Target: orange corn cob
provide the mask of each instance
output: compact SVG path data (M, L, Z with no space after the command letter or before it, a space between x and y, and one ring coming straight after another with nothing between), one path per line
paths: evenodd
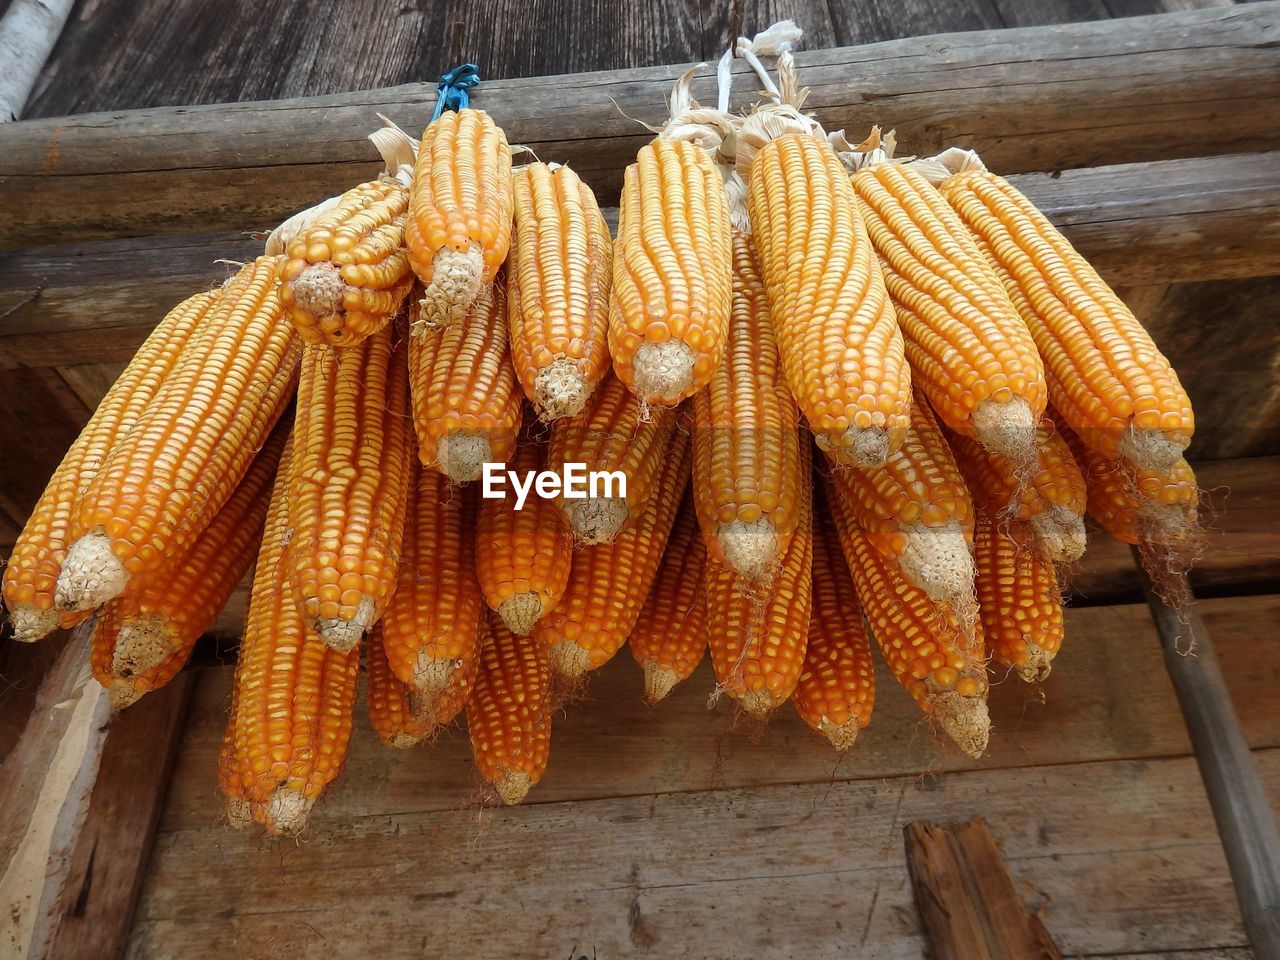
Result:
M1124 456L1140 468L1169 470L1190 442L1195 423L1189 399L1174 370L1136 318L1099 275L1035 206L1005 179L981 169L955 174L941 183L940 190L973 234L997 271L1043 356L1053 405L1089 448L1110 459Z
M936 606L924 592L901 577L897 569L844 514L838 498L830 500L841 544L862 607L881 652L897 680L968 756L979 757L986 748L990 726L987 704L987 681L980 619L967 629L947 608Z
M512 491L506 489L506 497L480 500L476 527L476 570L481 591L489 607L497 612L508 628L521 635L527 635L538 621L556 607L564 594L574 560L571 538L561 522L557 506L531 490L521 510L515 510L516 498ZM541 449L534 442L526 441L517 448L511 468L521 479L542 467Z
M39 640L59 626L71 627L89 617L89 610L64 614L55 609L55 590L59 571L71 541L69 535L79 497L95 477L116 443L135 425L172 370L184 348L221 294L214 291L196 294L174 307L151 333L107 393L55 471L16 542L3 576L3 596L13 627L13 638L25 642Z
M449 686L454 675L465 671L475 658L478 623L484 607L475 571L475 505L439 474L418 466L409 504L398 583L383 620L380 641L395 678L429 700Z
M349 742L359 669L359 651L339 653L319 640L304 621L287 582L289 566L285 556L289 539L290 462L283 460L274 486L261 548L256 563L247 618L236 671L231 733L237 777L228 776L224 784L238 785L238 792L230 797L235 814L247 804L254 819L274 834L296 834L305 827L310 811L325 786L341 772ZM301 450L302 436L294 435L294 450Z
M1024 548L1033 533L1027 524L1014 520L1005 529L1001 522L984 511L979 513L975 543L975 553L978 572L977 583L983 634L993 661L1009 666L1024 680L1030 682L1042 681L1048 677L1053 659L1060 648L1064 633L1063 605L1054 566L1036 551Z
M802 496L796 530L774 578L763 588L744 583L726 566L709 557L705 569L708 645L719 688L733 698L750 714L762 719L792 695L803 668L811 611L813 528L809 446L801 445L800 472Z
M420 460L459 483L479 479L484 462L506 462L513 453L521 420L521 400L510 361L506 327L505 282L501 277L482 289L460 323L410 340L409 359L414 423L418 438Z
M699 518L711 556L752 580L767 579L786 550L795 528L800 496L798 459L800 440L797 408L782 371L774 331L751 235L734 231L734 298L725 359L707 387L694 396L693 487Z
M384 622L373 627L368 637L366 650L368 711L371 724L383 743L394 748L407 748L423 741L460 714L473 687L479 666L478 648L459 661L459 668L451 674L444 686L428 697L399 680L392 671L384 646Z
M905 578L935 600L953 605L962 616L972 608L974 570L970 548L974 526L973 506L961 474L932 412L918 394L912 402L912 424L903 444L880 468L867 469L834 465L830 480L834 499L885 556L896 559Z
M107 688L114 708L125 708L146 693L167 684L187 662L198 638L213 622L257 555L273 482L289 432L285 423L277 426L238 487L185 557L179 562L152 575L105 606L95 627L91 657L94 676Z
M225 289L134 427L122 436L80 500L67 538L73 543L63 563L57 586L57 605L64 610L88 610L121 593L131 577L155 571L190 547L233 491L292 395L301 345L281 312L274 279L278 258L263 257L244 267Z
M703 658L706 648L706 613L704 575L706 552L698 527L691 497L686 497L682 502L651 588L629 637L629 645L633 656L644 671L646 701L653 705L664 699L677 684L689 678Z
M505 804L518 804L541 777L549 757L551 732L550 677L545 647L531 638L511 633L496 617L482 617L479 666L474 688L466 703L467 724L477 769Z
M617 375L646 404L673 405L704 387L721 362L731 307L732 285L732 251L729 216L721 176L707 152L693 143L659 137L642 147L625 173L614 256L607 341Z
M513 205L511 153L504 133L483 110L464 109L445 112L427 126L419 147L410 190L409 212L405 224L405 240L412 268L424 286L415 332L460 321L484 284L492 283L507 257L512 227Z
M824 736L838 750L847 750L870 722L874 703L874 670L862 612L841 551L838 534L826 514L824 501L816 498L815 505L823 520L815 523L813 538L812 607L805 658L793 699L798 714L814 730Z
M575 538L586 545L609 542L623 529L635 523L644 512L662 470L662 456L676 423L674 410L663 408L646 411L641 403L616 376L608 376L600 385L587 412L557 422L553 427L547 455L548 468L563 475L566 463L584 463L587 478L593 471L625 477L625 497L616 486L610 491L601 486L598 497L588 488L586 497L572 498L561 495L557 501Z
M1083 518L1086 504L1085 480L1068 446L1048 418L1042 420L1036 431L1037 456L1034 468L1023 477L1012 462L969 438L953 433L947 438L975 502L991 511L1029 524L1036 544L1049 561L1072 562L1083 556L1086 540Z
M294 455L291 462L289 517L292 538L288 554L289 578L300 613L336 651L349 651L382 615L395 589L411 480L411 457L407 421L407 372L401 331L392 323L353 347L336 350L325 345L306 346L298 393Z
M822 448L839 459L869 467L879 465L900 446L909 423L911 376L904 358L904 343L847 176L832 149L810 134L796 132L767 142L750 163L748 207L784 370L794 396Z
M957 215L921 174L898 163L874 162L855 173L852 182L871 241L882 262L886 285L896 310L916 386L922 390L944 423L958 432L974 437L1021 466L1034 458L1034 428L1046 407L1045 372L1033 340L998 278Z
M675 430L661 458L663 468L647 507L636 523L619 534L612 542L584 547L574 555L572 573L561 602L551 614L535 626L534 637L550 650L552 671L559 677L574 679L603 665L616 654L632 631L657 572L689 475L689 436L681 430Z
M227 725L223 736L218 758L218 784L224 799L224 812L229 826L238 829L246 827L252 820L251 805L246 794L235 749L235 736L239 687L233 684L231 703Z
M609 292L612 272L612 239L592 191L569 167L533 163L517 168L514 174L514 234L508 263L508 317L512 360L525 393L545 421L579 414L608 369L607 337Z

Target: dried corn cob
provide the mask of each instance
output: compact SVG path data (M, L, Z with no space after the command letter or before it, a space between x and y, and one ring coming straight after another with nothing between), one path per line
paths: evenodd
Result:
M412 268L424 285L414 333L460 321L484 284L492 283L507 256L512 226L513 206L511 154L504 132L481 110L465 109L445 112L430 123L423 134L415 164L405 228L405 240Z
M257 555L273 482L289 432L286 423L276 427L234 493L185 557L170 567L161 569L106 605L95 627L91 657L94 675L107 688L114 708L124 709L146 693L167 684L187 662L198 638L213 622Z
M612 475L613 487L577 499L561 495L558 503L575 538L585 544L607 543L642 515L662 472L662 456L675 426L675 411L664 408L646 411L641 401L615 376L608 376L600 385L587 411L554 424L547 454L548 469L563 474L567 463L584 464L588 477L593 472ZM625 477L625 496L616 483Z
M384 616L380 634L385 656L395 677L428 701L448 687L456 674L465 673L475 658L478 625L484 606L476 576L475 551L475 504L439 474L418 466L410 500L397 587Z
M262 544L255 568L248 615L239 654L229 731L236 774L224 777L224 785L238 788L229 798L229 816L242 815L244 807L273 834L298 834L305 826L312 807L325 786L341 772L349 741L359 669L359 652L339 653L314 636L297 608L287 582L288 566L285 555L291 532L288 525L290 464L283 458L272 493ZM301 448L301 435L294 437L294 449Z
M55 471L16 542L4 572L3 597L12 622L14 639L25 642L39 640L59 626L71 627L89 617L89 610L60 614L55 608L56 582L71 539L69 535L79 497L99 471L115 444L141 419L144 410L168 377L183 349L221 294L217 291L196 294L174 307L149 335L102 401Z
M688 479L689 471L689 436L677 428L661 458L662 470L648 506L635 524L618 535L612 542L584 547L574 555L572 572L560 604L534 628L534 637L549 649L553 674L571 680L603 665L616 654L632 631L658 569Z
M531 638L511 633L496 617L482 617L479 668L473 690L466 702L467 724L477 769L505 804L518 804L541 777L550 755L551 719L549 696L550 677L545 647Z
M383 743L396 748L407 748L423 741L460 714L473 687L479 666L479 648L459 661L459 668L451 674L444 686L428 697L400 681L392 671L384 646L385 622L375 625L368 636L366 648L368 712L371 724Z
M995 662L1009 666L1025 681L1036 682L1047 678L1064 634L1062 599L1053 564L1042 557L1038 551L1026 548L1034 533L1027 524L1014 520L1006 525L986 511L979 511L975 540L975 554L978 573L977 584L983 633L988 650Z
M81 498L67 538L72 542L58 578L57 603L62 610L88 610L121 593L131 577L153 571L190 547L231 494L292 395L301 345L282 313L275 287L276 258L262 257L245 267L225 289L133 429L121 438Z
M972 615L974 570L970 547L974 526L973 506L963 479L934 415L920 395L914 396L912 406L912 425L901 448L890 456L883 467L868 469L835 465L830 477L833 497L883 555L896 559L905 578L935 600L949 604L963 617Z
M705 568L708 644L719 690L729 694L749 714L762 719L792 695L803 668L811 611L813 528L809 445L803 444L799 464L802 495L796 529L775 577L764 587L743 582L732 570L709 556Z
M617 376L646 404L673 405L704 387L720 364L731 307L732 255L729 218L720 173L704 149L690 142L659 137L642 147L625 174L614 254L608 335L608 344Z
M803 667L792 699L798 714L812 729L824 736L840 752L853 745L859 732L870 723L874 701L874 671L862 611L844 561L836 529L830 521L819 488L815 490L815 508L821 520L816 520L813 536L812 608Z
M629 637L629 645L634 658L644 671L646 701L653 705L665 698L676 685L691 676L706 651L704 566L706 555L691 497L685 496L677 515L657 572L647 597Z
M480 500L476 527L476 569L481 591L489 607L497 612L508 628L520 635L527 635L538 621L556 607L565 592L573 562L572 540L561 522L557 506L535 494L530 495L520 510L516 510L514 496ZM542 454L538 445L526 439L516 450L511 470L522 478L541 468Z
M706 388L694 396L693 487L699 520L712 556L748 579L763 580L773 573L794 532L800 500L798 412L784 376L751 234L734 231L734 298L725 359Z
M417 434L420 460L459 483L479 479L485 462L507 462L514 450L521 419L521 402L510 361L506 327L505 282L501 277L482 289L460 323L410 340L409 359L414 422Z
M1012 462L969 438L952 432L947 438L975 503L995 513L1029 523L1036 545L1052 562L1073 562L1083 555L1087 540L1083 520L1086 502L1085 481L1068 446L1048 419L1042 419L1036 431L1037 456L1034 469L1021 476Z
M1132 313L1044 215L1014 186L976 164L941 181L939 189L973 234L996 269L1044 359L1050 396L1056 409L1087 446L1110 459L1124 457L1140 468L1159 471L1171 469L1189 443L1195 426L1190 401L1174 370ZM970 156L967 151L948 151L954 160Z
M514 174L514 232L507 270L508 296L507 305L512 359L525 393L545 421L579 414L608 368L607 337L609 292L612 272L612 239L592 191L569 167L533 163L517 168Z
M1034 428L1046 407L1045 371L1034 342L999 279L962 222L938 192L918 171L888 161L874 131L869 151L852 162L862 165L851 179L871 241L882 262L884 278L903 333L914 380L944 423L958 432L975 438L1021 467L1034 459Z
M986 748L990 727L987 705L987 681L980 619L970 629L963 626L947 608L936 606L924 592L901 577L897 569L843 513L839 499L830 500L845 557L870 628L895 678L968 756L979 757Z
M412 454L408 437L407 371L402 331L393 323L350 348L336 350L325 345L306 345L300 379L289 492L289 521L292 537L288 555L289 575L299 612L336 651L349 651L382 615L395 589L409 494Z

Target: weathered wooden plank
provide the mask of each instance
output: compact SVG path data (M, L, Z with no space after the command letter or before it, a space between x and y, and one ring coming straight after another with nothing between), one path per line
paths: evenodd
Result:
M992 0L913 0L909 3L892 0L868 0L855 4L832 3L831 13L838 41L842 44L863 44L894 38L960 31L992 30L1005 27Z
M1060 23L1109 19L1112 15L1103 0L995 0L995 6L1003 24L1010 27L1027 27ZM1164 12L1152 9L1151 13Z
M373 790L363 815L326 823L301 845L264 843L250 834L213 829L207 823L159 836L128 956L223 956L228 948L301 957L340 955L347 951L399 957L437 951L440 955L658 957L920 957L923 947L897 838L907 820L983 815L999 823L1004 854L1017 881L1045 894L1045 917L1067 955L1238 946L1243 940L1229 882L1193 761L1181 758L948 774L922 782L917 778L636 796L589 803L555 803L477 814L461 810L430 814L393 806ZM1280 796L1280 750L1258 754L1272 796Z
M66 643L69 634L59 631L37 644L20 643L12 640L11 633L6 627L0 634L0 764L4 761L19 739L34 709L41 684L52 668Z
M1273 0L1246 6L1053 28L951 34L800 54L804 81L813 91L809 104L830 127L856 130L874 119L897 127L903 148L921 154L958 141L980 148L996 170L1017 172L1200 155L1205 149L1204 129L1212 129L1215 153L1271 150L1280 139L1280 82L1270 47L1278 31L1280 4ZM18 123L0 132L0 246L201 229L261 228L374 172L373 151L362 137L380 110L412 128L422 123L435 92L420 84L363 93L290 101L150 110ZM476 103L496 111L513 142L530 144L544 157L573 163L606 201L616 194L622 169L649 135L627 116L655 119L677 68L663 68L491 82L477 94ZM694 88L705 97L712 86L707 78Z
M58 374L88 410L94 410L127 365L127 361L121 360L109 363L88 363L75 366L62 366L57 368Z

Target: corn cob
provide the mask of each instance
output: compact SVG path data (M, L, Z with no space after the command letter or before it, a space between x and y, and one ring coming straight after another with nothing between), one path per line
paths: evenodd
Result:
M133 429L121 438L80 499L67 539L72 543L59 574L56 603L62 610L88 610L121 593L131 577L152 572L186 551L233 492L253 456L287 404L295 381L301 345L283 316L275 287L276 258L262 257L244 267L219 298Z
M382 616L395 588L411 480L411 457L407 421L407 374L401 330L393 323L350 348L336 350L320 343L306 345L300 379L289 493L289 577L299 612L336 651L349 651Z
M1027 524L1014 520L1005 525L986 511L979 511L975 540L975 555L978 572L977 583L983 635L993 661L1009 666L1025 681L1035 682L1047 679L1064 635L1062 600L1053 563L1048 561L1037 550L1025 549L1034 533Z
M1034 428L1046 407L1045 371L1034 343L1000 281L958 216L924 177L913 169L886 161L873 136L873 148L851 180L871 241L882 262L886 286L896 309L914 379L944 423L958 432L972 437L1021 466L1034 460Z
M691 497L685 497L677 515L655 578L629 638L632 655L644 671L645 699L652 705L664 699L677 684L689 678L703 658L706 648L706 614L704 576L706 553L699 531Z
M694 396L693 486L699 521L712 557L749 579L762 580L772 575L794 532L800 499L798 462L800 441L797 407L782 373L774 331L751 235L734 231L734 298L725 359L706 388Z
M514 233L507 270L508 296L507 305L512 359L525 394L545 421L579 414L608 368L607 338L609 293L612 270L612 239L592 191L569 167L534 163L517 168L514 175Z
M289 569L286 556L289 539L290 459L283 459L274 487L253 579L249 608L236 673L230 736L237 775L226 780L239 789L232 797L230 815L242 814L246 803L253 817L273 834L298 834L305 826L311 809L324 787L340 773L348 748L359 669L359 652L338 653L314 636L297 607L287 581ZM304 438L296 434L293 449L300 450Z
M802 496L795 532L773 579L763 587L742 582L731 569L708 556L705 570L708 646L717 680L717 689L730 695L748 714L762 719L793 694L803 668L811 611L813 527L809 445L803 443L799 463Z
M512 226L513 206L511 153L504 133L483 110L464 109L446 112L428 125L419 146L410 192L409 210L405 225L405 240L412 268L424 286L414 333L459 322L484 285L492 283L508 254Z
M474 688L466 703L467 724L477 768L484 780L493 786L503 803L517 805L540 779L550 756L551 716L549 697L550 677L545 647L531 638L511 633L497 618L482 617L479 666Z
M1068 446L1048 419L1042 419L1036 431L1037 456L1034 468L1021 477L1017 468L1006 458L989 450L970 438L952 432L947 438L975 503L1003 517L1010 517L1029 525L1036 545L1048 560L1055 562L1073 562L1083 555L1087 540L1083 520L1086 502L1085 481Z
M607 343L617 375L646 404L673 405L704 387L721 362L732 302L732 253L728 212L720 173L704 149L692 143L660 137L642 147L625 174L614 254Z
M980 619L967 628L946 608L936 606L924 592L901 577L895 567L846 516L838 498L830 500L842 548L861 604L878 645L895 678L968 756L979 757L986 748L990 727L987 705L987 681Z
M835 527L829 522L819 488L815 490L815 509L826 522L816 522L813 535L812 608L803 667L792 699L798 714L811 728L825 737L837 750L844 751L855 743L858 733L870 723L874 701L874 671L862 612L845 564Z
M521 510L516 510L514 497L482 499L479 505L476 528L476 570L481 591L488 606L497 613L508 628L519 635L528 635L538 621L556 607L564 594L574 560L571 538L562 524L555 504L534 494L529 495ZM535 443L526 440L516 449L512 471L523 478L541 467L541 451Z
M60 613L55 607L56 581L70 541L69 535L78 499L99 471L115 444L136 424L178 360L183 349L221 294L214 291L196 294L174 307L152 332L106 395L55 471L16 542L4 572L3 595L13 626L13 638L25 642L39 640L59 626L71 627L88 617L90 612Z
M1124 457L1145 470L1168 471L1180 457L1195 429L1190 401L1174 370L1129 309L1040 211L1007 180L983 170L969 170L944 179L939 189L970 230L997 271L1043 357L1053 406L1087 446L1109 459Z
M919 394L912 402L912 424L903 444L881 468L867 469L832 464L831 485L833 498L886 557L896 559L905 578L933 599L951 605L963 618L972 615L974 570L970 547L974 526L973 505L959 470L933 414Z
M551 668L556 677L573 680L603 665L616 654L632 631L657 572L689 476L689 436L677 428L662 455L662 471L648 505L638 521L611 542L584 547L574 555L572 572L560 605L534 628L534 637L550 650Z
M675 423L675 412L667 408L646 411L641 401L614 375L603 380L587 412L560 421L553 425L547 455L548 469L563 474L567 463L583 463L588 477L592 472L611 475L614 486L577 499L561 495L557 500L571 532L583 544L609 543L624 528L635 523L646 508L662 470L662 452L667 448ZM617 485L618 480L625 478L625 494Z
M458 484L480 478L484 462L507 462L514 450L521 419L521 401L510 361L506 327L505 282L501 277L481 290L461 322L427 336L412 337L409 349L409 360L414 423L417 432L420 462L437 469Z
M904 344L848 178L831 148L808 132L793 132L764 143L750 164L748 206L782 363L792 391L820 446L838 459L868 467L881 465L901 444L909 423L911 376L904 358Z
M161 569L105 606L95 627L91 657L94 675L107 688L114 708L124 709L146 693L167 684L187 662L198 638L212 624L257 554L273 482L289 432L283 422L276 427L234 493L185 557L170 567Z
M459 668L451 674L445 685L428 697L399 680L393 672L384 647L385 622L375 626L368 635L366 653L367 675L367 700L370 723L383 743L394 748L409 748L432 736L439 728L449 723L460 714L473 687L479 666L479 649L459 661Z
M397 585L381 625L380 641L394 677L428 701L450 686L454 675L465 672L475 659L478 625L484 606L476 576L474 503L436 472L417 467L404 534L402 558Z
M224 799L224 813L230 827L242 829L252 822L251 805L247 797L235 748L235 739L238 711L239 687L233 683L230 709L218 755L218 784Z

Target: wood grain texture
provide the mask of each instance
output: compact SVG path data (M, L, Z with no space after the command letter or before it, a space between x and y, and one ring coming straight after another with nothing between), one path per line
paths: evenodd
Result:
M0 392L0 448L8 465L4 472L5 480L0 486L0 509L14 524L23 524L42 492L52 473L88 418L90 412L53 369L13 369L4 372L4 385Z
M867 0L867 2L831 4L831 14L838 42L846 45L865 44L893 38L918 36L926 34L997 29L1004 25L992 0L915 0L905 3L892 0Z
M874 120L897 127L902 149L924 154L956 142L979 147L995 170L1019 172L1193 156L1205 153L1204 130L1212 128L1215 153L1269 150L1280 144L1280 83L1271 46L1280 30L1280 3L1273 1L1231 8L1041 29L961 33L801 53L802 77L813 91L809 104L828 126L857 132ZM372 147L362 138L379 110L412 129L422 124L435 90L419 84L375 91L269 103L167 108L8 124L0 133L0 246L189 230L195 222L203 229L260 229L375 172ZM655 120L678 66L492 82L478 90L475 103L494 109L512 141L532 145L542 157L572 163L607 203L616 195L622 170L648 135L626 116ZM694 94L708 97L710 68L706 68Z
M1010 27L1025 27L1060 23L1107 19L1111 17L1104 0L994 0L997 11L1003 24ZM1165 12L1151 9L1150 13Z

